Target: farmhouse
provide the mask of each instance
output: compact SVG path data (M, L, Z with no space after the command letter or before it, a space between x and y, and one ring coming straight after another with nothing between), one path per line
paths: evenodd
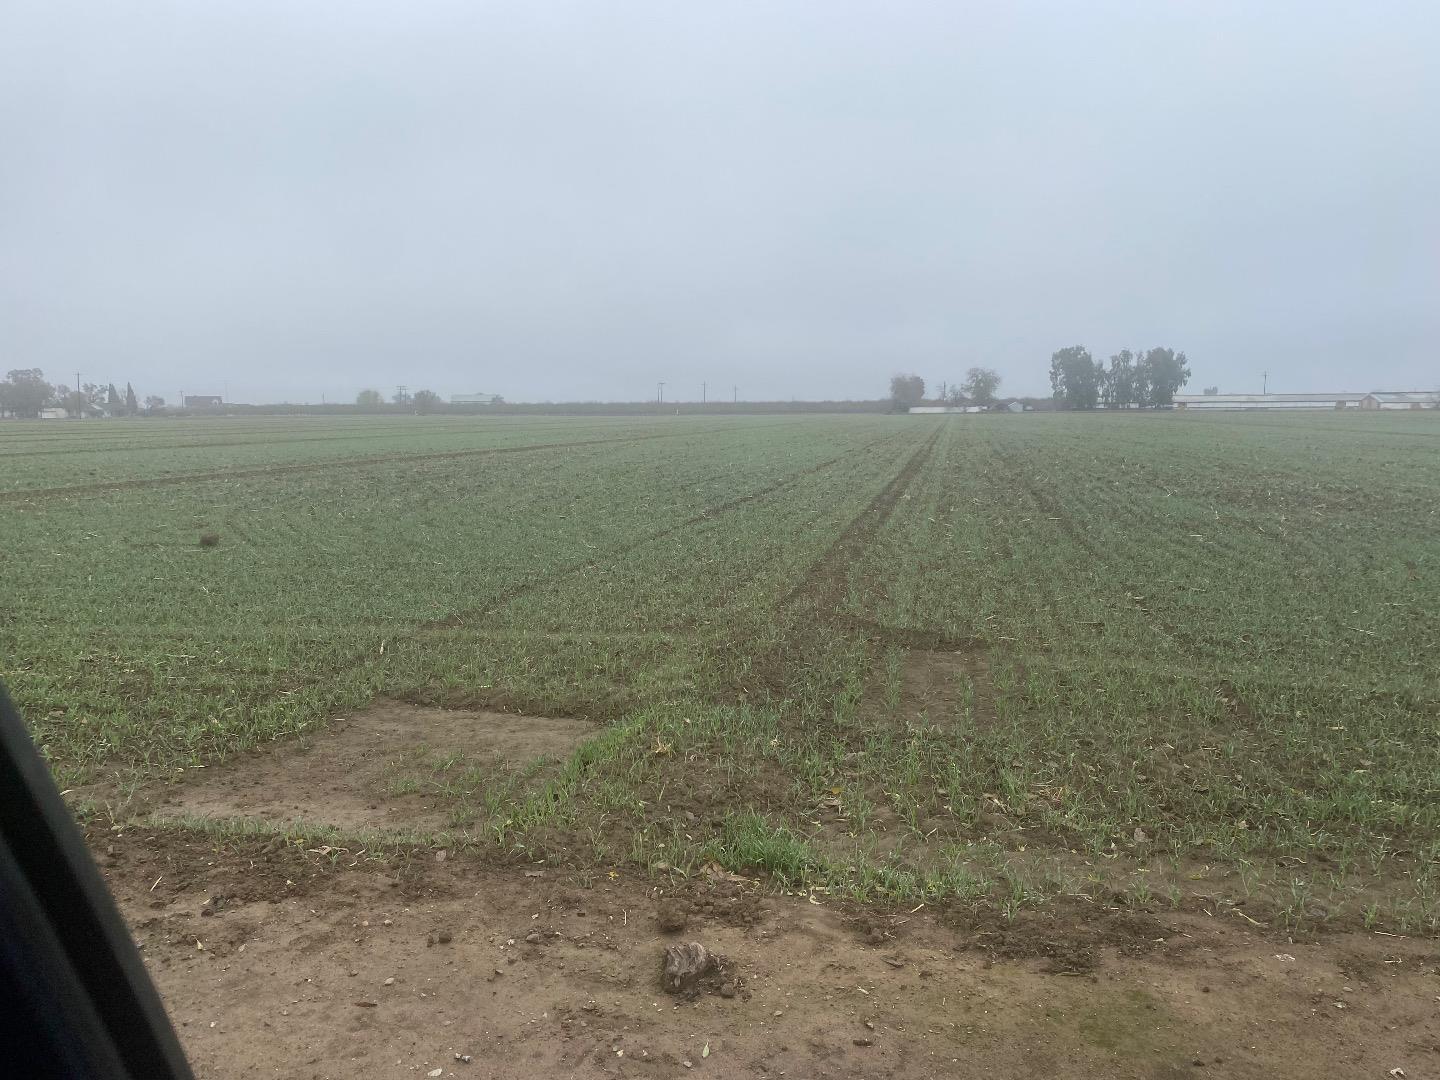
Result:
M222 405L222 397L219 395L185 395L183 399L184 407L190 408L197 407L214 407Z

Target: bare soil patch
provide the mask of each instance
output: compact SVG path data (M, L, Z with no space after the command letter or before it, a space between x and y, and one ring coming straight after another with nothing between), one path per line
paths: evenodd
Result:
M882 658L861 703L862 714L878 721L950 730L988 726L995 718L994 692L987 661L980 649L908 649L900 655L896 670L891 671L889 662Z
M800 897L766 896L762 905L731 898L761 896L760 883L726 876L714 890L704 882L603 876L593 881L555 866L498 867L462 857L385 863L245 840L220 846L188 832L95 830L90 840L200 1077L307 1078L610 1076L843 1077L1043 1076L1057 1080L1223 1076L1283 1080L1329 1076L1430 1076L1440 1064L1435 942L1357 933L1294 940L1222 919L1175 913L1156 919L1055 910L1052 918L978 925L928 908L884 914ZM743 985L677 1002L663 991L662 970L666 947L694 941L727 958L744 976ZM687 903L686 926L677 935L658 916L673 899ZM719 913L741 905L757 917L731 921ZM1105 929L1081 931L1099 916Z
M298 821L344 829L437 829L448 825L455 801L445 793L457 787L475 787L507 777L533 783L598 729L586 721L493 712L430 708L395 702L380 702L351 718L336 722L302 746L289 743L210 768L191 771L183 783L152 793L148 807L160 817L197 816L215 819L251 818L274 822Z

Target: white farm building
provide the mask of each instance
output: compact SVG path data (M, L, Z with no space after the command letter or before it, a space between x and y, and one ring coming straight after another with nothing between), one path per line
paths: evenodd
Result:
M480 393L455 394L450 397L451 405L469 404L492 405L500 401L500 395Z
M1175 408L1190 410L1282 410L1407 409L1436 408L1440 403L1440 392L1389 392L1377 391L1369 394L1355 393L1235 394L1177 394L1174 398Z
M1366 410L1378 409L1391 410L1434 409L1440 406L1440 391L1434 392L1376 392L1366 395L1361 401L1359 407Z
M1214 394L1210 395L1176 394L1174 400L1176 409L1219 410L1286 409L1331 409L1358 408L1365 395L1360 393L1315 393L1277 394Z

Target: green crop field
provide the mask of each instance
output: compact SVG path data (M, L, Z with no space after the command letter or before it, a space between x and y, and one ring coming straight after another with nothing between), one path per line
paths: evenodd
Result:
M79 812L125 816L133 795L266 748L297 746L375 699L596 721L595 735L548 769L504 776L424 756L392 785L443 805L447 826L403 839L501 858L548 859L590 872L682 873L703 862L767 872L774 884L880 902L994 904L1009 912L1061 894L1145 903L1223 903L1294 924L1331 919L1435 930L1440 911L1440 416L1429 414L1202 415L1170 414L933 417L377 418L0 424L0 669L64 787L85 790ZM194 819L186 826L223 835L226 821Z

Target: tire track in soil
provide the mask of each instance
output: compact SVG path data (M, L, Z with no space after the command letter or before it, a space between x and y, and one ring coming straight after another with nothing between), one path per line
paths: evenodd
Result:
M1069 518L1053 500L1041 492L1031 477L1026 475L1023 463L1018 460L1013 452L993 443L986 443L991 455L991 468L1002 474L1012 490L1017 490L1034 506L1035 510L1058 527L1065 535L1096 559L1103 559L1102 554L1089 540L1075 522ZM1033 577L1028 583L1030 593L1044 605L1058 625L1059 588L1057 583L1048 576Z
M668 632L683 633L694 631L706 620L713 626L722 621L741 599L741 592L763 576L766 568L752 566L749 571L733 579L731 583L731 599L707 611L703 619L698 612L690 612L662 628ZM846 458L860 456L896 440L892 435L875 440L845 454Z
M1099 565L1108 566L1114 563L1113 555L1094 539L1055 498L1041 489L1013 453L994 446L994 457L1013 485L1053 524ZM1194 655L1194 640L1187 632L1172 626L1147 607L1126 610L1123 616L1115 614L1112 619L1142 614L1152 619L1144 624L1161 638L1167 638L1187 655ZM1045 578L1036 578L1034 584L1037 595L1044 599L1053 616L1057 609L1058 593L1053 582Z
M800 482L803 478L832 467L852 454L861 452L869 447L862 447L823 461L750 493L711 506L679 522L618 546L605 553L542 575L535 575L498 594L483 606L422 623L417 629L423 631L457 627L472 619L492 614L509 603L542 587L563 581L576 574L595 569L601 565L624 557L649 544L710 520Z
M888 522L899 502L929 462L945 428L937 431L916 451L899 472L849 524L801 582L787 596L781 607L808 600L814 602L816 623L869 640L874 645L894 645L905 649L908 668L948 673L958 657L959 668L969 678L974 694L975 723L988 727L996 718L995 693L984 651L986 643L975 636L957 640L935 631L883 627L872 619L842 614L837 608L848 582L846 570L857 560L880 529Z
M695 431L668 432L619 438L476 448L416 454L389 454L366 457L162 476L55 487L0 491L0 501L41 500L58 496L92 494L191 483L196 483L394 464L399 465L475 457L494 456L605 445L626 445L643 441L714 433L723 429L714 428Z
M832 467L852 455L864 451L867 446L854 449L808 467L754 491L708 507L684 520L623 544L603 554L556 570L534 575L493 597L485 605L421 623L413 627L395 627L396 638L458 628L473 620L493 614L508 604L543 587L552 585L626 555L644 546L724 514L800 482L805 477ZM288 685L281 692L293 692L363 665L376 655L368 644L364 649L354 652L343 661Z
M786 595L779 606L785 608L807 599L814 601L820 615L834 621L838 613L838 602L846 584L846 568L855 561L877 532L891 517L900 499L931 457L943 429L938 430L919 447L902 468L861 511L844 528L836 539L807 573Z
M1022 491L1035 506L1065 534L1088 553L1099 560L1104 558L1103 550L1053 497L1041 490L1011 451L1003 450L998 446L992 446L993 457L1009 475L1011 482Z
M1111 555L1084 530L1056 499L1042 491L1012 454L995 446L995 458L1012 483L1062 532L1100 565L1111 565L1114 561ZM1200 647L1191 632L1162 617L1147 605L1124 611L1126 616L1137 614L1145 616L1144 624L1154 633L1169 640L1180 652L1195 662L1197 677L1203 666ZM1053 610L1056 594L1047 581L1039 584L1040 591ZM1139 522L1132 513L1129 519Z

